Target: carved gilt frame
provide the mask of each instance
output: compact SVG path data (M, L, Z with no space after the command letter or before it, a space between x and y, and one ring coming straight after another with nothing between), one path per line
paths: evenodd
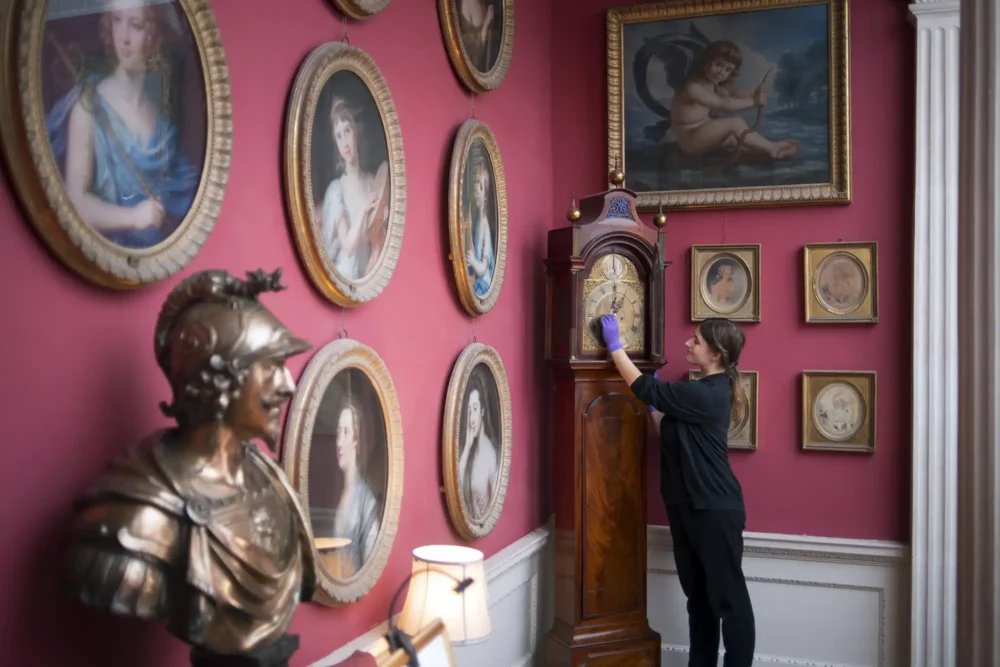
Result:
M849 35L848 0L672 0L612 9L608 10L606 24L607 68L607 126L608 170L624 170L627 188L629 167L625 162L623 25L627 24L823 4L829 7L828 39L830 72L829 81L830 182L795 185L751 186L689 190L637 192L636 207L641 211L655 211L661 206L674 210L741 208L764 206L835 204L845 205L851 203Z
M284 185L293 233L302 263L316 288L327 299L342 307L353 307L376 298L387 286L394 272L402 246L406 211L406 174L403 142L396 109L387 84L378 66L363 50L342 42L328 42L317 47L309 54L300 67L291 92L287 114L284 159ZM315 115L323 86L332 75L341 70L351 71L362 80L374 98L384 130L387 144L391 196L388 228L381 256L375 269L359 280L348 280L339 274L326 250L318 240L322 238L320 225L312 198L312 177L310 164Z
M49 4L48 0L14 0L2 3L0 46L0 90L5 101L0 107L0 136L10 179L29 220L52 253L77 274L96 285L117 290L131 290L168 278L182 269L197 255L215 225L226 190L231 160L233 127L228 64L216 20L207 0L175 0L189 24L198 52L206 95L206 153L193 203L176 230L166 240L147 248L129 248L110 242L81 218L67 193L48 139L42 98L41 73L42 50Z
M390 4L391 0L332 0L335 7L348 17L357 20L364 20L372 17L385 9Z
M335 340L320 349L307 365L288 412L282 456L282 465L293 487L299 495L304 509L309 513L309 461L313 429L327 387L340 372L351 367L362 370L374 387L382 407L387 446L387 489L380 528L372 554L360 571L345 579L337 579L326 571L318 551L314 554L317 565L317 602L329 606L336 606L354 601L364 596L378 581L388 560L397 531L403 490L404 468L403 431L400 407L393 382L385 364L373 349L359 342L347 338Z
M505 173L498 144L494 135L488 125L474 119L464 121L458 132L453 147L449 188L449 220L450 258L460 301L467 312L473 316L488 313L496 305L502 288L507 258L508 215ZM462 194L465 190L465 178L467 162L470 148L479 139L486 148L491 163L493 183L497 205L497 248L491 284L486 294L482 296L475 295L469 276L463 241Z
M442 458L444 489L450 517L458 533L464 538L470 540L487 536L496 525L502 512L509 481L512 443L512 422L510 392L507 376L500 356L494 348L482 343L474 342L465 348L459 356L453 368L446 396L442 445ZM460 428L464 397L472 371L480 362L487 367L495 380L499 400L500 420L499 466L497 488L488 513L479 521L475 521L460 490Z
M480 72L473 64L461 39L458 0L438 0L439 16L446 49L454 69L461 82L473 93L482 94L497 88L503 81L511 64L514 34L514 0L502 0L503 10L501 44L497 61L489 72Z

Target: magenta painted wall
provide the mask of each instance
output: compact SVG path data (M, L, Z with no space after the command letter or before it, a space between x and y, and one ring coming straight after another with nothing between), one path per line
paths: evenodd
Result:
M906 20L906 6L897 0L850 1L851 129L853 148L853 203L847 207L802 207L677 213L669 216L668 259L673 261L666 278L666 352L669 362L659 377L676 381L687 376L683 344L694 328L690 320L690 248L691 244L756 243L762 244L762 322L745 326L748 341L740 368L760 371L759 452L733 452L733 465L745 491L750 531L876 539L907 540L909 533L909 485L912 223L914 101L913 30ZM554 215L563 217L573 191L578 195L607 187L605 17L608 6L636 4L619 0L555 0L552 50L553 72ZM880 322L874 326L808 326L803 323L801 249L805 243L842 240L878 241L880 272ZM874 456L801 451L800 373L804 369L859 369L877 371L877 450ZM650 452L649 523L667 523L659 494L658 455Z
M314 46L344 36L344 21L325 0L278 3L268 0L213 0L231 71L235 133L231 176L219 223L202 251L179 277L131 294L90 288L50 256L18 209L6 178L0 180L0 218L3 222L1 275L4 334L0 354L3 394L0 409L7 448L0 472L3 592L0 644L4 664L28 667L84 665L168 667L187 665L187 648L156 625L119 619L87 609L58 593L57 579L71 502L115 454L165 423L156 406L169 392L151 354L153 327L162 299L183 276L207 267L239 271L282 267L288 290L265 301L295 332L321 346L336 337L343 315L313 291L298 262L283 206L280 159L286 99L299 64ZM391 371L400 402L405 436L404 500L396 542L381 580L361 602L337 610L301 605L292 628L303 640L293 666L309 664L384 620L392 592L409 571L411 549L421 544L460 541L450 528L440 488L440 423L452 363L473 337L496 347L506 365L512 392L514 424L510 486L500 523L490 536L473 544L488 556L544 523L549 513L541 440L544 423L538 410L544 379L541 344L544 272L541 261L552 208L550 2L518 2L515 55L504 85L475 102L476 117L493 127L506 167L509 208L508 262L502 295L493 313L471 320L457 303L448 259L445 204L452 140L457 127L471 115L472 100L454 76L443 45L435 1L395 0L384 13L365 23L348 23L349 39L372 56L386 77L398 111L407 161L408 205L403 249L391 284L374 302L346 312L343 322L350 336L375 348ZM291 362L298 378L309 354Z

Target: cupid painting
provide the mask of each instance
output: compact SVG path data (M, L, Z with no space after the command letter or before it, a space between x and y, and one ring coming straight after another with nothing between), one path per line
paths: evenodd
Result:
M626 186L637 192L644 209L651 203L647 193L656 195L657 203L693 206L692 195L703 205L723 204L721 190L730 205L750 197L750 189L770 188L767 200L804 199L788 194L789 189L826 185L846 190L836 169L846 156L846 141L836 124L846 125L846 90L831 89L840 64L835 59L844 49L831 47L841 30L832 30L842 0L809 4L789 0L772 3L777 8L697 15L655 5L617 10L619 21L611 42L621 50L609 49L609 65L620 77L609 76L609 149L626 176ZM639 12L660 11L662 20L640 19Z

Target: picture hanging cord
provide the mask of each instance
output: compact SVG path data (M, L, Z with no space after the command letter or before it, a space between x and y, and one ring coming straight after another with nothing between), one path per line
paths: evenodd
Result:
M728 211L724 211L724 215L723 238L723 243L724 245L728 244Z
M474 93L470 93L471 109L471 118L475 120L475 104L476 96Z
M475 322L476 318L473 314L472 319L472 342L473 344L477 343L477 339L475 331Z
M342 18L344 32L343 33L342 41L346 44L350 45L348 34L348 22L345 14Z
M345 308L341 308L341 327L336 338L341 339L341 338L346 339L348 336L345 324Z

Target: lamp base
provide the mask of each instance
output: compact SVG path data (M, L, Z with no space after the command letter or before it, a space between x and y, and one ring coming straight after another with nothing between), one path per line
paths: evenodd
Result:
M192 667L288 667L289 659L298 649L300 645L299 635L285 634L274 643L250 654L236 655L230 655L218 654L195 646L191 651L190 658Z
M546 639L544 655L544 663L546 667L620 667L627 666L644 667L659 667L661 663L661 642L658 634L651 631L646 637L599 643L567 645L551 634Z

